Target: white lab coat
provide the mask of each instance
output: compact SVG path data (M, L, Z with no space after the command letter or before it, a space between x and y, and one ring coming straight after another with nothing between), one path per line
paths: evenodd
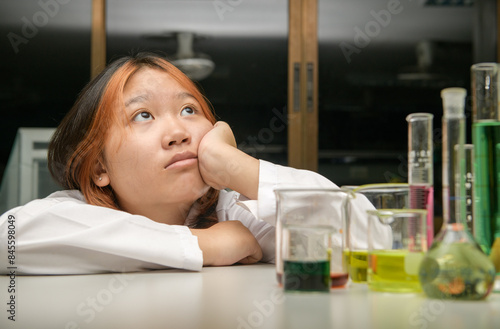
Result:
M0 218L0 273L9 273L11 267L19 274L88 274L92 273L140 271L154 269L176 268L197 271L201 270L203 262L202 252L198 245L197 237L191 234L187 226L163 224L155 222L145 217L107 208L87 204L82 194L74 189L54 193L43 199L35 200L6 212ZM337 186L322 176L313 172L276 165L261 160L260 164L258 200L249 200L234 191L221 191L216 209L219 221L232 220L240 220L254 235L263 249L263 262L273 262L275 255L275 200L274 189L280 187L321 187L336 188ZM196 207L192 208L186 221L186 225L196 216ZM366 235L360 235L359 241L366 242ZM360 227L365 228L367 223L360 223Z

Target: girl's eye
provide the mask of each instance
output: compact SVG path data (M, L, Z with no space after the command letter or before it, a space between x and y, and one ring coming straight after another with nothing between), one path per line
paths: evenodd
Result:
M153 118L153 116L148 112L144 112L144 111L137 114L133 117L133 121L140 122L138 121L143 121L152 120Z
M182 115L184 116L191 115L195 114L197 112L191 107L186 107L182 109L181 114Z

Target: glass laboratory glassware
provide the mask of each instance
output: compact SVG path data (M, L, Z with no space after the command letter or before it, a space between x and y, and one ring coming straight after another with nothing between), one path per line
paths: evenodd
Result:
M461 199L463 199L465 203L465 222L468 230L474 237L474 220L475 216L474 211L475 206L474 202L475 198L474 191L474 144L465 144L464 147L465 171L464 177L465 191L465 197ZM457 147L454 149L459 153L459 148Z
M349 275L352 281L356 283L366 283L367 279L368 257L368 251L366 241L359 241L359 237L366 235L367 226L353 225L352 215L365 218L358 218L357 223L368 223L368 215L365 211L361 214L350 209L352 206L364 204L362 198L366 198L375 209L382 209L386 208L397 209L409 208L409 185L405 183L381 183L379 184L367 184L358 186L352 190L351 201L346 203L345 217L346 219L344 233L345 231L345 245L344 256L348 265ZM352 237L358 237L356 240Z
M398 209L409 208L409 185L405 183L381 183L377 184L369 184L361 185L351 190L356 193L360 193L364 195L376 209L385 209L389 208L394 209Z
M367 280L369 289L377 291L410 293L415 292L421 292L421 287L418 276L419 267L427 249L427 232L426 227L427 217L426 210L418 209L381 209L367 211L368 215L368 276ZM383 228L390 232L391 240L382 242L374 240L374 236L378 235Z
M434 236L434 200L433 167L433 140L432 136L433 128L433 115L428 113L412 113L406 117L408 124L408 182L410 186L409 197L411 209L422 209L427 210L427 238L428 248L431 244Z
M498 63L478 63L471 66L471 81L473 120L472 129L472 139L475 149L475 192L476 202L474 223L474 236L485 253L489 254L495 238L500 238L500 112L498 106L500 94L498 89L499 67Z
M342 231L344 203L348 196L343 190L337 189L279 189L275 189L277 207L276 248L276 266L277 280L283 287L285 291L328 291L332 288L344 287L348 280L347 268L343 258L343 235Z
M465 143L465 117L464 112L466 92L465 88L446 88L441 91L444 112L442 119L442 187L443 209L443 222L446 224L452 224L457 222L457 216L459 213L458 193L457 189L460 185L455 184L455 175L460 175L461 171L456 166L464 163L456 160L463 159L463 154L455 150L457 144L462 146L457 149L463 153L463 146Z
M495 270L491 261L483 252L467 229L465 222L466 211L465 202L465 164L464 153L465 131L465 119L464 110L466 90L462 88L449 88L441 90L444 111L443 120L443 226L423 260L419 270L419 280L426 295L431 298L463 300L476 300L483 299L491 292L495 277Z

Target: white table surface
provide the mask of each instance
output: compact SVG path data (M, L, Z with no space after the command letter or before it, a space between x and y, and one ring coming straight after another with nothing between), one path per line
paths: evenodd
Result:
M133 328L137 329L172 328L248 329L253 328L374 328L378 329L405 328L496 328L500 328L500 293L491 293L485 301L463 302L427 299L423 294L398 294L371 292L363 284L350 284L347 288L334 290L329 293L285 293L277 284L274 265L264 264L255 265L205 268L200 272L192 272L173 270L136 273L75 276L16 276L15 281L15 322L8 320L9 298L8 288L10 280L7 276L0 276L0 328L44 329L89 328Z

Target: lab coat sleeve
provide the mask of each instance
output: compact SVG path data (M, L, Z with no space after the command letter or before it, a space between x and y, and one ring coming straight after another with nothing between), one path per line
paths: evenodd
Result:
M35 200L21 207L15 208L3 214L0 218L0 239L3 245L0 249L0 273L8 273L8 268L14 266L18 274L84 274L108 272L126 272L150 269L175 268L198 271L202 269L203 257L196 237L192 235L188 227L157 223L145 217L133 215L125 212L87 204L78 191L62 191L53 194L45 199ZM15 258L11 264L8 259L7 241L15 241Z

